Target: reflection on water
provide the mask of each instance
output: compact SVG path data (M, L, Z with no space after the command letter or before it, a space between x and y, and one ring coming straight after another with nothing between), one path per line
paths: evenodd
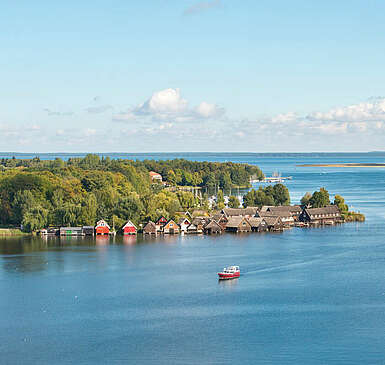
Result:
M223 280L219 280L218 278L218 285L226 289L234 290L238 283L239 278L233 278L235 279Z

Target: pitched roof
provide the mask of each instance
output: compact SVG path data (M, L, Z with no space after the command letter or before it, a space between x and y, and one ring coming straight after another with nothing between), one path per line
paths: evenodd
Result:
M274 216L276 217L278 216L282 218L288 218L293 220L294 219L290 213L291 212L286 211L282 211L278 210L279 211L273 211L275 212L269 211L260 212L257 214L261 217L270 217Z
M263 218L257 217L250 217L252 218L248 218L248 220L251 226L255 228L255 227L259 227L264 220Z
M156 225L153 221L149 221L144 227L143 230L156 230Z
M330 205L325 207L319 208L306 208L305 210L308 214L309 216L316 215L323 215L340 214L340 210L339 210L338 206L334 205Z
M241 225L242 221L244 221L250 224L246 218L240 216L236 216L232 217L229 217L227 222L226 227L231 228L235 228L239 227L240 223Z
M102 219L100 220L96 223L95 229L96 228L100 226L104 226L109 228L110 230L110 227L105 220Z
M225 208L221 211L228 217L239 216L244 216L248 215L252 216L255 215L258 210L258 208L256 207L249 207L245 208Z
M126 227L134 227L136 230L137 228L129 219L126 224L122 227L124 229Z
M300 206L296 205L292 206L278 206L268 207L268 211L279 214L291 214L300 213L302 212L302 208Z
M219 224L219 223L212 219L211 219L208 224L204 227L205 229L216 228L222 229L222 228Z
M187 221L189 225L191 223L189 219L185 218L180 218L178 222L179 225L183 224L186 220Z
M269 226L273 226L280 223L281 221L280 217L276 216L270 216L266 217L263 217L263 219L266 223Z
M227 217L223 214L221 213L217 213L213 215L212 218L218 222L222 219L223 219L223 218L227 220Z

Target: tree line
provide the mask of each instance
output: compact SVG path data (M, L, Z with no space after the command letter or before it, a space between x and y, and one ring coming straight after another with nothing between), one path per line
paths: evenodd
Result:
M208 209L208 202L206 198L201 199L188 191L171 191L163 186L152 182L148 171L156 171L172 185L180 186L221 187L225 189L238 185L248 186L250 177L255 176L263 177L261 170L255 166L244 164L209 162L194 162L181 159L162 161L145 160L137 161L119 159L101 158L97 155L90 154L82 158L71 158L65 161L59 158L52 160L41 160L37 158L25 160L13 159L0 159L0 224L4 226L21 225L29 232L48 226L67 226L94 225L95 221L102 218L119 228L129 218L136 224L150 219L155 221L161 214L168 218L175 217L177 212L196 207Z

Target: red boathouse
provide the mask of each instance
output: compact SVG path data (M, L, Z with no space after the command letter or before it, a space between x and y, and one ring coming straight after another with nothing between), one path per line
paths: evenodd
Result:
M137 233L137 228L130 220L123 226L122 230L124 235L136 235Z
M96 235L108 235L110 231L110 227L107 223L107 222L103 220L99 220L101 221L98 221L95 227L95 231Z

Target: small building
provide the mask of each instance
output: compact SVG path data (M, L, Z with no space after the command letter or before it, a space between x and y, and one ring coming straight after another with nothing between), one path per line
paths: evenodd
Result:
M150 171L149 174L150 177L152 182L157 182L161 183L162 181L162 175L159 174L159 173L152 171Z
M263 221L264 220L266 224L267 230L272 231L281 231L284 229L284 225L280 217L278 216L267 216L263 217Z
M220 213L216 213L218 214L214 214L212 217L222 228L222 230L225 230L228 219L225 215L226 214Z
M163 232L166 234L179 234L180 232L180 228L176 222L174 220L170 219L164 226L163 228Z
M110 227L104 219L98 221L95 227L95 231L96 235L108 235L110 232Z
M166 218L163 216L162 216L155 222L156 226L157 232L163 232L163 228L166 223L168 222Z
M129 219L126 224L122 227L123 233L125 235L136 235L137 233L137 228Z
M144 226L143 231L143 233L146 234L157 234L157 230L156 225L154 222L150 221Z
M83 234L82 227L61 227L60 230L60 236L82 236Z
M204 216L198 216L200 217L196 217L192 220L192 224L195 225L196 229L196 233L203 233L204 226L208 224L210 219L208 217Z
M181 232L187 232L187 227L192 223L186 218L180 218L178 222L178 224L180 227Z
M94 236L95 232L95 230L93 226L84 226L82 227L83 235L88 236Z
M187 227L187 233L190 234L194 234L198 233L198 230L196 225L192 223Z
M274 212L273 212L269 210L267 211L258 213L258 216L262 218L269 217L280 217L282 222L285 227L289 227L294 225L295 221L293 216L292 216L288 210L284 211L282 210L278 210Z
M342 222L341 213L337 205L330 205L325 207L319 208L305 208L300 216L300 221L307 223L318 225L322 225L326 224L331 225Z
M268 230L267 224L266 223L264 219L260 217L250 217L252 218L248 218L248 220L251 226L253 232L264 232Z
M242 232L249 232L253 229L252 228L250 224L246 218L241 216L236 216L228 218L228 222L226 225L226 231L231 232L237 232L235 233Z
M205 225L203 229L205 234L221 234L222 232L222 228L218 222L217 222L213 219L211 219L209 223Z

